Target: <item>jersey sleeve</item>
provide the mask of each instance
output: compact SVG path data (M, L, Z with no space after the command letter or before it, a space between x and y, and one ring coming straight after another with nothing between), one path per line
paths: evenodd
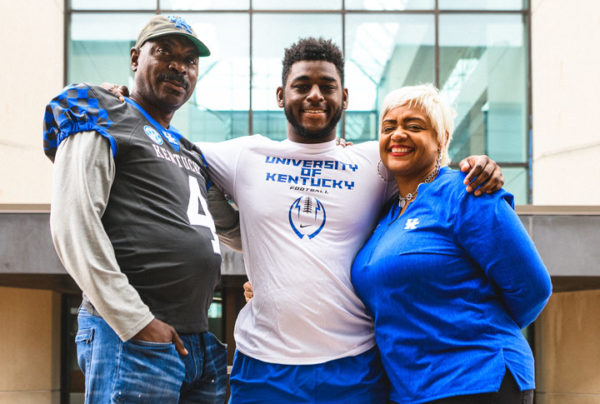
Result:
M65 139L74 134L86 131L93 131L104 137L109 141L113 157L117 154L117 144L109 130L113 123L109 118L109 113L102 104L95 89L86 84L73 84L68 86L46 106L43 125L43 142L45 154L53 161L59 146Z
M488 278L495 284L507 311L520 328L524 328L536 319L548 301L552 288L549 274L534 245L513 208L513 196L503 190L490 195L476 197L461 190L461 199L457 205L455 224L456 237L469 256L482 268Z
M222 142L201 142L196 144L201 150L207 162L209 174L212 181L221 189L235 200L235 187L237 164L240 156L250 137L249 135L242 137Z
M104 229L101 219L107 204L115 172L115 167L108 144L102 137L90 132L83 132L80 136L65 138L62 147L57 151L54 166L50 221L52 238L58 255L65 268L104 319L119 336L123 340L127 340L136 334L151 321L154 317L135 289L129 284L128 279L121 271L116 259L113 247Z

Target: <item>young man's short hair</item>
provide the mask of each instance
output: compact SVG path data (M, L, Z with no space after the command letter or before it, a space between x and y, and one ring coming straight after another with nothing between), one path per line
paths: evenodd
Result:
M321 38L308 37L299 40L286 49L284 54L282 76L282 83L284 88L292 65L297 62L305 60L314 61L326 61L334 64L342 82L344 81L344 60L341 49L332 41Z

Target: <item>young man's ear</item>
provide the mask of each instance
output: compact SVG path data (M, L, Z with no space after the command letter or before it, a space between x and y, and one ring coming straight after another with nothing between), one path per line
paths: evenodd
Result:
M345 88L343 90L343 109L346 110L348 106L348 90L349 89Z
M280 108L284 108L284 91L283 87L278 87L276 91L277 103Z
M140 52L138 48L132 47L130 51L130 66L132 70L132 71L136 72L137 70L138 64L138 60Z

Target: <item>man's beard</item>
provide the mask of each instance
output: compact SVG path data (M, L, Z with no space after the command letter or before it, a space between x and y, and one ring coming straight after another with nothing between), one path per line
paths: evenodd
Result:
M340 119L342 114L342 109L340 108L336 111L328 123L323 129L315 131L311 131L300 125L292 113L285 104L285 98L284 101L284 112L288 121L293 127L298 135L304 138L312 140L318 140L323 139L329 136L333 129L334 130Z

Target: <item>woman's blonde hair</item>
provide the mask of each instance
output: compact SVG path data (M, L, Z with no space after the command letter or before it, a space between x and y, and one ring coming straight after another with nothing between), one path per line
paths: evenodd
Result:
M406 86L392 91L385 97L380 115L379 123L381 129L384 116L391 110L397 107L404 106L411 108L416 108L424 112L430 121L433 128L436 133L438 141L440 145L441 159L441 166L447 165L450 161L448 153L448 149L454 130L454 119L456 116L456 111L442 98L438 89L431 84L425 84L414 86Z

